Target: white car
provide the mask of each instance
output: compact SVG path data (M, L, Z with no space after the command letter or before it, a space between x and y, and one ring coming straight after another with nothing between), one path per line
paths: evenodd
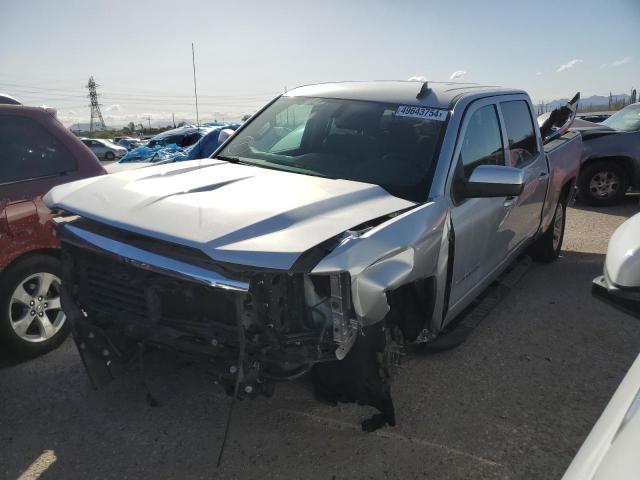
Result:
M92 139L84 138L80 140L101 160L113 161L122 157L126 154L128 150L121 146L119 146L108 140L100 139Z
M635 361L569 467L562 480L634 480L639 478L640 470L640 457L639 453L640 435L640 355Z
M640 478L640 392L640 355L635 361L564 475L563 480L630 480ZM640 318L640 214L636 214L621 225L612 236L608 246L603 275L594 279L592 292L594 296L631 315Z

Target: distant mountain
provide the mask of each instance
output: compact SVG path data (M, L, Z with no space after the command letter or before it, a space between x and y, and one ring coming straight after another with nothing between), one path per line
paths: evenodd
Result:
M609 105L609 96L591 95L593 96L581 98L578 104L582 107L590 106L593 107L603 107L606 109ZM569 101L568 97L547 102L544 102L546 110L551 110L565 105ZM627 94L616 94L612 96L612 101L616 102L623 101L628 102L630 96Z

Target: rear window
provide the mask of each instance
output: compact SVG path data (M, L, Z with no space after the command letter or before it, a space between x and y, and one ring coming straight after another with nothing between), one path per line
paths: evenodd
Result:
M524 165L537 155L538 151L537 141L530 111L527 102L521 100L513 101L501 102L500 106L507 133L509 145L508 160L508 165L515 167Z
M50 133L43 127L32 119L11 115L0 115L0 183L12 182L55 175L75 170L76 163L70 152Z

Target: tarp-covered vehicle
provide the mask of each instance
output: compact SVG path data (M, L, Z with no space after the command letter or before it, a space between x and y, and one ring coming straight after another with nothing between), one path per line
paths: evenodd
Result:
M188 127L165 132L151 139L148 144L137 148L131 151L117 163L107 166L107 172L112 173L139 168L155 164L161 164L208 157L213 153L224 140L238 128L240 124L214 124L196 128Z
M51 190L46 203L69 213L57 231L63 242L65 270L63 299L83 359L94 385L106 383L146 345L159 345L202 358L217 380L236 396L270 393L273 381L298 377L312 370L318 396L331 401L356 401L376 406L382 413L362 425L367 431L396 421L386 374L403 345L435 342L454 327L456 317L526 249L539 261L556 260L561 249L567 206L577 176L582 145L578 133L564 133L565 119L544 123L544 138L534 120L532 103L524 91L450 83L386 82L352 82L303 87L284 93L251 118L211 158L108 175L104 180L80 182Z

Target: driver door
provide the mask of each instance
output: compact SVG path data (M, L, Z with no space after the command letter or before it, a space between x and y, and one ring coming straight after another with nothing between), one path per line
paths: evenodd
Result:
M514 233L502 227L509 213L513 201L505 197L456 199L455 188L452 188L452 198L451 219L454 231L455 249L449 300L449 312L454 315L472 299L476 296L480 282L493 272L509 253L509 246ZM501 128L497 106L492 99L484 99L473 103L467 110L454 154L457 162L453 182L467 180L475 168L481 165L506 165L505 144Z

